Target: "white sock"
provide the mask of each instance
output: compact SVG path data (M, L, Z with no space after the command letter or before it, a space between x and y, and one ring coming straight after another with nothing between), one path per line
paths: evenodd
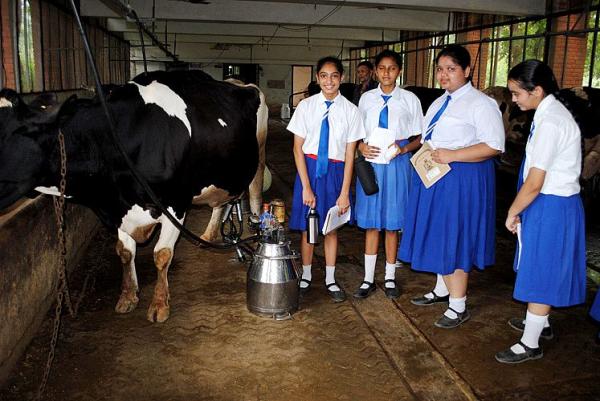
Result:
M394 280L395 278L395 274L396 264L394 263L388 263L386 260L386 269L385 280ZM386 282L385 285L386 288L395 288L395 284L391 282Z
M377 254L373 255L369 255L365 254L364 257L364 261L365 269L364 280L373 283L374 281L374 276L377 257ZM363 284L359 287L363 289L368 289L368 284Z
M302 279L304 279L310 281L312 280L312 276L311 269L312 265L302 265L303 271L302 275ZM310 285L303 281L301 281L300 284L300 288L306 288Z
M325 281L326 285L328 285L335 282L335 276L334 278L335 270L335 266L326 266L326 277ZM338 291L341 289L336 285L334 285L330 287L329 288L330 291Z
M539 338L544 327L544 325L548 319L548 315L543 316L537 315L527 311L524 331L521 340L522 343L531 348L539 348ZM521 345L517 343L511 347L512 351L517 354L526 352L525 350Z
M544 328L550 327L549 320L549 314L544 324ZM526 323L526 319L523 319L523 325L527 324Z
M445 311L444 315L451 319L455 319L459 316L453 311L459 312L457 313L462 313L465 311L466 307L466 301L467 297L465 296L461 298L455 298L449 297L449 307L450 308Z
M437 274L436 283L435 287L433 291L425 294L425 298L431 299L435 298L433 292L439 297L441 297L449 295L449 292L447 288L443 279L443 275Z

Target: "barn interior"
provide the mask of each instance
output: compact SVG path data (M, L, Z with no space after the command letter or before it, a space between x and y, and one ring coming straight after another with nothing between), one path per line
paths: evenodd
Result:
M473 317L457 330L440 330L432 325L443 307L416 308L409 299L430 290L435 276L398 268L401 297L391 301L384 296L381 261L377 271L378 289L369 299L333 303L325 292L323 248L317 247L312 291L300 300L299 310L284 322L250 313L246 303L248 261L240 261L233 250L215 252L199 248L180 238L170 270L171 316L165 323L151 323L145 318L156 278L152 252L156 236L137 251L140 305L131 313L119 314L114 309L120 293L122 267L114 251L117 234L104 227L90 209L66 202L67 277L75 316L57 298L61 272L60 249L51 195L21 200L0 213L0 400L362 400L600 400L600 346L595 340L600 326L588 314L600 283L600 132L595 122L600 108L600 64L597 60L600 7L599 0L458 0L451 2L436 0L79 0L74 3L82 19L102 84L124 84L145 71L202 70L217 80L233 77L260 87L269 108L266 162L269 172L263 201L283 200L289 218L296 170L292 153L293 136L286 128L290 115L308 92L318 58L332 55L340 58L345 66L346 91L358 83L356 65L387 48L399 52L404 64L397 83L402 87L439 88L434 75L435 54L448 43L464 44L472 56L472 85L494 97L506 111L507 152L497 162L497 194L496 265L471 276L469 294ZM493 354L511 344L515 337L506 320L524 314L524 305L513 299L515 239L504 227L504 218L514 194L528 128L523 120L510 119L511 100L502 98L509 68L531 57L548 63L561 86L586 99L581 186L586 211L587 303L551 312L555 339L542 342L546 354L542 360L508 367L495 362ZM3 0L0 7L1 52L0 87L15 89L28 103L51 91L62 101L73 95L90 99L96 92L93 72L69 0ZM364 232L350 225L341 229L337 279L349 293L362 282ZM211 209L193 206L186 217L186 227L200 234L210 219ZM293 249L299 250L300 235L289 231ZM63 305L59 331L55 331L57 305Z

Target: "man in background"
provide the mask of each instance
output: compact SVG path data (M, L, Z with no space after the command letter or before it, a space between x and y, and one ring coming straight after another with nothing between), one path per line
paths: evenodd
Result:
M373 65L370 61L364 60L359 63L356 70L357 72L358 84L355 86L352 101L356 105L358 105L360 98L364 92L368 91L377 87L379 83L373 79Z

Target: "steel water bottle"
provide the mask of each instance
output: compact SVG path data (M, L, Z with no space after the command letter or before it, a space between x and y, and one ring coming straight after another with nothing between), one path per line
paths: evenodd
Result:
M315 208L310 208L306 218L307 234L307 242L310 244L318 244L319 224L319 215Z

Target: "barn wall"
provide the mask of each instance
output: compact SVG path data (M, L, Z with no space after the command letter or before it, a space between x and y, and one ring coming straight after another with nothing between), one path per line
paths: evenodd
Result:
M41 196L33 200L27 200L10 213L0 216L0 264L1 268L0 281L0 385L2 385L45 318L55 299L55 288L58 277L58 255L57 232L52 199L48 196ZM90 210L79 206L67 204L67 238L68 268L72 269L100 223Z

